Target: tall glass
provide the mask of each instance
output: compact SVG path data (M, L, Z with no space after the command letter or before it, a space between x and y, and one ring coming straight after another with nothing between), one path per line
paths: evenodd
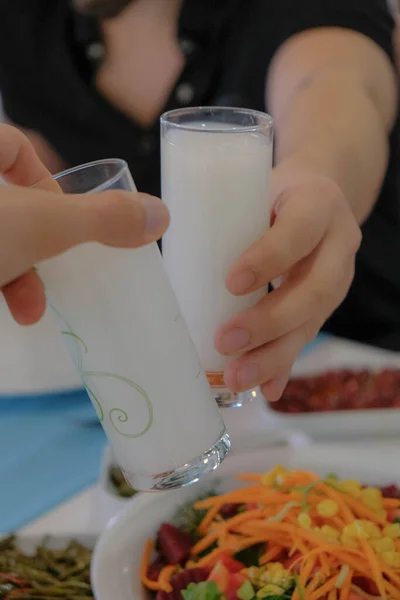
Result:
M49 303L67 346L127 481L137 490L163 490L190 484L217 467L227 454L230 444L225 427L203 371L167 276L156 243L133 250L106 247L96 243L87 243L39 265L39 272L44 282ZM56 182L63 192L88 194L113 189L137 191L126 163L121 160L105 160L77 167L55 176ZM35 187L48 188L49 182L43 181Z
M266 114L251 110L232 108L197 107L171 111L161 117L162 198L171 210L171 225L163 240L164 263L184 317L219 406L241 406L256 397L257 389L235 395L227 389L224 383L223 372L228 360L214 350L213 338L217 328L235 314L252 306L264 296L268 289L263 289L245 296L235 297L228 292L225 286L225 276L242 253L265 233L270 221L269 193L272 164L272 119Z

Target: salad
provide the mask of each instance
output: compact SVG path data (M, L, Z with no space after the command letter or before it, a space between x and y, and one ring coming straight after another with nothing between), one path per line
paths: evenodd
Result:
M398 489L394 486L383 488L365 486L357 480L340 480L333 474L323 478L312 472L287 470L278 465L265 474L246 473L238 476L245 486L220 495L212 493L181 509L171 523L162 523L155 539L147 542L143 555L140 572L142 584L155 595L156 600L400 600L400 502Z

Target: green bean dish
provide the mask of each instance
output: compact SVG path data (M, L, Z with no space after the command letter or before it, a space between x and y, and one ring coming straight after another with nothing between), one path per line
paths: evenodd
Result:
M63 549L53 550L48 547L46 541L39 545L32 555L25 554L18 546L15 536L11 536L0 540L0 600L52 600L56 598L62 598L70 600L84 600L94 597L90 581L90 562L93 551L76 541L70 541Z
M118 496L122 498L130 498L134 496L136 492L126 481L122 472L120 468L116 466L111 466L109 472L109 480L113 489Z

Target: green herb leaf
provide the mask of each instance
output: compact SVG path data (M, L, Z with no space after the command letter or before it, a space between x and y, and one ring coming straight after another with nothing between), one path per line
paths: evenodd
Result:
M400 525L400 518L394 518L393 523L399 523Z
M189 502L180 507L176 514L170 522L176 527L186 532L191 535L195 541L198 541L199 537L197 530L201 522L207 513L207 510L197 510L193 507L196 502L217 495L213 492L210 491L203 494L194 501Z
M303 588L300 583L297 573L294 573L293 577L294 577L295 586L298 592L300 599L301 600L305 600L305 596Z
M265 550L265 544L257 544L241 551L234 555L234 558L240 562L241 562L248 568L252 566L258 566L260 557L261 557Z
M237 596L242 600L251 600L255 597L255 592L253 587L249 580L246 580L243 584L239 589L237 593Z
M215 582L210 580L198 583L190 583L188 587L181 592L184 600L222 600L222 595L217 586Z

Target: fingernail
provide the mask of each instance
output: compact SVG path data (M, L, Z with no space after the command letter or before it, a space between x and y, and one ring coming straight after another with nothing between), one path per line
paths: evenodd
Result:
M169 213L167 208L161 200L152 196L145 196L143 199L143 204L146 214L146 232L153 235L164 231L168 225L169 221Z
M237 383L240 388L247 389L257 384L259 380L260 372L259 368L256 364L252 363L248 363L243 366L239 368L236 375Z
M248 269L239 272L231 278L229 283L229 287L232 293L240 294L245 292L253 286L256 282L256 277L253 271Z
M235 353L248 346L250 340L250 336L248 332L242 329L238 328L233 328L226 333L222 335L220 343L220 348L222 353L226 354Z
M288 376L272 380L263 386L262 387L262 392L266 399L270 402L277 402L281 397L285 389L288 382Z

